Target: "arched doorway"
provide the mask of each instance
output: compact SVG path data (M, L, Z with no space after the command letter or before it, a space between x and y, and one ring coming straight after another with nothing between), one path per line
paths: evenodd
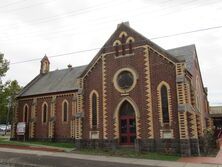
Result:
M136 137L136 123L135 112L133 107L128 101L124 101L121 106L120 108L119 115L120 124L119 122L120 142L120 144L125 145L130 145L134 144Z

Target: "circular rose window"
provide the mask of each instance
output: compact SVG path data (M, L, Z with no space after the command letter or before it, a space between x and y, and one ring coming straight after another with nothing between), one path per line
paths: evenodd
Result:
M118 86L122 89L129 89L133 84L134 78L132 73L128 71L123 71L117 76L117 80Z
M136 84L137 76L135 71L129 68L125 68L118 70L115 74L113 79L114 85L117 90L122 93L126 93L130 91L134 88Z

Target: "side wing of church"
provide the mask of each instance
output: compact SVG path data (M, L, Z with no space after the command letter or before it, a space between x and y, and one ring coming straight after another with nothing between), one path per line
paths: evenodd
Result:
M77 147L81 148L86 147L106 147L106 148L134 146L137 150L156 151L178 153L187 156L200 153L201 147L201 140L204 129L212 127L212 122L208 115L209 111L207 96L207 90L203 85L195 45L186 46L169 50L165 50L140 34L134 30L126 23L120 23L113 34L94 58L87 66L75 67L68 67L67 69L50 71L50 62L46 56L42 59L40 74L29 83L18 95L16 109L14 114L12 138L19 139L19 137L16 133L16 126L18 122L26 122L26 138L32 140L66 140L75 141Z

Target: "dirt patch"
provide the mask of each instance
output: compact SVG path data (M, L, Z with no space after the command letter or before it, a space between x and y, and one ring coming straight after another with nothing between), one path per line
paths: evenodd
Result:
M25 146L21 146L6 144L0 144L0 148L10 148L17 149L32 150L41 151L56 152L64 152L64 150L54 148L42 147Z

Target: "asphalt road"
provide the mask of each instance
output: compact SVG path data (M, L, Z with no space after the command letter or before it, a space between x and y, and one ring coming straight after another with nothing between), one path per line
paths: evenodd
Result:
M32 165L44 167L44 166L51 167L155 167L153 166L144 166L140 165L124 164L118 163L104 162L98 161L84 160L68 158L62 158L46 156L33 155L23 154L14 153L0 152L0 161L2 160L6 160L14 164L30 164L30 167L32 163ZM1 164L0 163L0 167L8 167L6 166L1 166Z

